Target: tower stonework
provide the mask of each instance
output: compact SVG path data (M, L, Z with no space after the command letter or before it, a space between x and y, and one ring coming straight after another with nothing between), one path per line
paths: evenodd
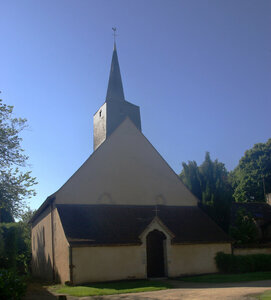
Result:
M94 151L100 146L127 117L129 117L136 127L141 131L141 127L140 110L139 106L137 106L125 100L124 95L117 53L115 42L114 46L108 86L106 98L106 101L94 115L93 122L94 120Z

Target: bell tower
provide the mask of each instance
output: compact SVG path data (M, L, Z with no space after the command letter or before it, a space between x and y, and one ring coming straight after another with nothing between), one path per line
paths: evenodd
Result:
M139 106L137 106L125 100L121 76L116 47L116 43L114 40L114 45L111 66L108 85L106 97L106 101L105 102L94 115L93 122L94 120L94 151L103 143L124 120L127 116L134 123L137 128L141 131L141 127L140 110Z

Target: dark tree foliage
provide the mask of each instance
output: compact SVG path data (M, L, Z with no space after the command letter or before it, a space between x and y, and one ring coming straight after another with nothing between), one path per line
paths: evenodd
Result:
M225 165L217 160L213 161L211 160L209 152L207 152L204 161L199 167L195 161L189 161L188 164L183 163L183 169L180 175L181 179L184 183L199 200L199 206L215 221L225 230L228 229L231 201L232 203L232 189L228 179L228 172L225 167Z
M12 269L17 271L22 274L27 273L30 265L31 254L30 243L30 238L28 237L28 233L25 228L18 223L2 223L0 226L1 246L0 249L0 268L8 269Z
M21 145L22 138L20 137L20 133L26 126L26 119L16 118L13 117L13 107L5 104L4 104L0 98L0 222L6 222L14 219L12 217L18 217L24 205L24 199L33 195L34 191L31 187L36 184L35 179L31 175L29 171L24 171L28 157L25 155Z
M234 226L230 226L230 234L233 239L234 239L236 244L248 244L256 242L260 237L260 234L257 225L256 221L253 218L251 214L244 209L240 209L237 213Z
M31 227L29 222L35 212L29 209L21 215L21 220L16 223L4 223L0 224L0 268L9 269L15 270L21 274L25 274L29 272L30 268L31 254Z
M21 300L24 295L25 295L27 286L25 280L22 276L18 276L18 274L13 270L0 269L0 299L3 300Z
M29 263L30 262L31 252L31 226L29 222L34 215L36 211L37 210L32 210L28 208L28 210L24 211L24 213L20 215L20 220L17 224L19 225L21 229L22 235L23 244L25 245L25 251L21 253L25 254L23 255L25 256L20 258L22 259L26 259L24 260ZM25 266L26 268L28 267L26 266Z
M0 208L0 212L1 222L6 223L14 222L14 219L10 211L10 210L2 208L1 210Z
M201 181L200 178L199 169L196 162L194 161L189 161L188 164L184 163L185 162L182 163L183 169L180 175L181 178L183 182L194 194L198 199L202 199Z
M271 138L265 143L261 143L255 144L252 149L246 151L244 155L240 160L238 165L232 173L231 175L231 179L234 190L233 196L236 202L266 202L265 194L271 193Z

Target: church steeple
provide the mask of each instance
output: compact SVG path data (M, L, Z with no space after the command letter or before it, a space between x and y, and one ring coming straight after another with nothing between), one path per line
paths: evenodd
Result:
M114 40L114 46L112 58L110 73L109 78L108 86L107 90L106 101L125 101L121 76L120 70L117 53L116 47L116 43Z
M141 132L141 127L140 110L139 106L137 106L125 100L124 95L121 76L116 48L115 35L116 28L112 28L114 32L114 46L111 66L107 91L106 100L104 104L100 108L94 115L94 151L105 141L124 120L128 117Z

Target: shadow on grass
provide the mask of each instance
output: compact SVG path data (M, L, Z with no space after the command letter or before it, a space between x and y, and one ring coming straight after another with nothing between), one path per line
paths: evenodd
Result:
M102 298L96 298L99 297L107 295L118 295L118 299L125 299L125 296L121 296L120 294L126 294L144 292L157 291L172 288L172 286L169 282L165 281L136 280L131 281L123 281L113 282L99 283L87 284L76 286L63 286L56 289L55 293L66 294L77 297L97 296L93 299L104 299ZM137 299L136 295L133 299ZM131 299L131 296L128 298ZM142 299L142 297L139 298Z
M154 287L167 289L165 288L171 288L171 285L165 280L137 280L128 280L130 281L122 280L124 281L109 282L101 283L85 284L81 286L83 286L92 287L100 289L114 289L119 291L123 290L132 289L143 288Z

